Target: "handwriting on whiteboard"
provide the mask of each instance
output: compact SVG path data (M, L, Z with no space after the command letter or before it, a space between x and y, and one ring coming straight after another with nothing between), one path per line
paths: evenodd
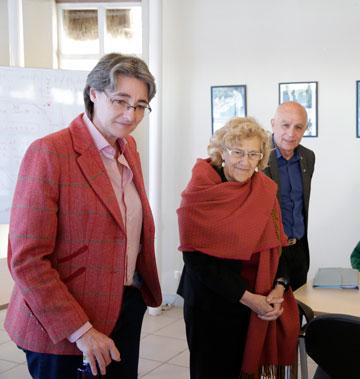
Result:
M86 80L87 72L79 71L22 68L0 67L0 194L0 224L8 224L12 198L16 183L19 167L23 156L28 146L36 139L58 130L65 128L80 113L84 111L83 98L83 90Z

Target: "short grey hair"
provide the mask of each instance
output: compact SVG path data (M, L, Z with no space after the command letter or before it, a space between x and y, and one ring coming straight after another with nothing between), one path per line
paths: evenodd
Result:
M260 140L260 151L263 155L263 158L259 161L258 166L260 170L266 169L271 151L270 138L270 133L263 129L253 117L235 117L227 122L223 127L217 130L211 138L208 147L208 152L212 165L216 167L221 167L222 161L222 154L225 146L230 146L235 143L238 143L249 138L256 137Z
M114 91L116 88L117 76L123 75L141 80L147 85L148 91L148 102L155 96L156 90L155 80L153 76L150 72L145 62L141 59L137 57L128 55L124 55L116 53L109 53L111 54L104 55L90 72L87 77L86 85L83 92L86 115L92 120L94 105L90 98L90 88L93 88L98 91L103 91L107 89Z

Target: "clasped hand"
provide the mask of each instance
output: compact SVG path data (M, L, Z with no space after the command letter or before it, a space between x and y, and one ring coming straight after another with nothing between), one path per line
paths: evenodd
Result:
M253 311L257 314L260 319L268 321L275 320L283 313L283 309L282 304L284 300L283 297L283 289L276 287L266 296L251 293L248 291L246 291L240 301L242 303L247 306Z

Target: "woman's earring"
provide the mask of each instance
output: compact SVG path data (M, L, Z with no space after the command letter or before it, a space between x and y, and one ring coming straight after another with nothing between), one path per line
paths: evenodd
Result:
M258 172L259 170L258 165L257 167L256 165L255 172Z
M222 161L221 166L222 167L224 168L225 166L225 161Z

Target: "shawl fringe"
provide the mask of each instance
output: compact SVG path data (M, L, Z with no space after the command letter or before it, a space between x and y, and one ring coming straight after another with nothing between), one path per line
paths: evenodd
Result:
M239 379L295 379L298 368L297 363L292 365L283 366L271 365L264 365L260 367L256 373L250 374L242 372L240 374ZM290 377L288 374L290 371Z

